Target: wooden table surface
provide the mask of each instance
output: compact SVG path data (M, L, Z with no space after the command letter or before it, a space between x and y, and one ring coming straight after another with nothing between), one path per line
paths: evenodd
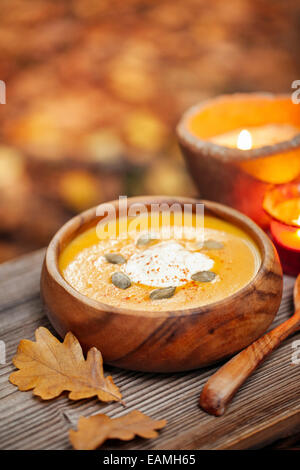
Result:
M225 415L218 418L207 415L198 406L199 393L207 379L217 368L213 367L186 373L172 374L150 374L121 370L106 366L104 371L111 373L116 383L120 387L127 406L123 408L120 404L102 404L94 399L72 402L64 395L56 399L44 402L30 392L21 392L7 381L14 368L11 361L21 338L34 339L34 331L39 325L50 327L39 298L39 277L44 251L39 251L0 266L0 339L6 344L6 364L0 366L0 449L69 449L68 430L75 425L80 415L88 416L101 411L112 417L120 416L134 409L138 409L156 419L167 419L168 423L156 440L136 439L130 442L111 441L105 449L218 449L263 447L286 436L300 432L300 365L292 365L292 342L300 338L300 333L287 340L253 375L240 390ZM273 326L286 319L293 311L292 294L294 278L286 277L282 305Z

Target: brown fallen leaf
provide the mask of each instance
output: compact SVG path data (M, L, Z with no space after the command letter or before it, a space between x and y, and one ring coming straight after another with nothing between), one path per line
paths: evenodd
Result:
M70 430L69 435L72 446L77 450L92 450L101 446L106 439L118 439L126 441L133 439L136 435L145 438L153 438L158 436L156 429L161 429L167 424L167 420L162 420L156 421L152 419L138 410L135 410L119 418L111 418L104 414L98 414L87 418L83 417L79 418L78 423L78 431Z
M19 370L11 374L9 380L22 391L33 389L33 393L45 400L51 399L58 396L64 391L70 391L69 398L75 400L97 396L99 400L106 402L111 401L121 401L121 395L119 388L115 385L111 376L104 377L102 354L94 347L90 349L85 360L80 344L75 336L70 332L66 335L63 343L53 336L48 329L41 327L35 331L36 342L24 339L20 341L16 355L13 359L13 363Z

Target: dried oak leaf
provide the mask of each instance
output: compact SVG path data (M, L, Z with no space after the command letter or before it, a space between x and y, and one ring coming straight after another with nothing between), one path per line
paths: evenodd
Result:
M118 439L126 441L133 439L137 435L144 438L153 438L158 436L156 429L161 429L167 424L167 420L162 420L156 421L152 419L138 410L135 410L119 418L111 418L104 414L98 414L87 418L81 417L78 422L78 431L70 430L69 435L72 446L77 450L92 450L101 446L106 439Z
M97 396L99 400L106 402L121 400L121 394L118 388L114 383L111 376L104 377L102 354L94 347L90 349L85 360L80 344L75 336L70 332L66 335L63 343L53 336L48 329L41 327L35 331L36 342L25 340L20 341L16 355L13 359L13 363L19 370L11 374L9 380L22 391L33 389L33 393L45 400L51 399L58 396L64 391L69 391L69 399L76 400Z

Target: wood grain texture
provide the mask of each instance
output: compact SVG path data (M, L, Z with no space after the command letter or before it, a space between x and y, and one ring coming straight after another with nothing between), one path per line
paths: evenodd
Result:
M150 374L126 371L106 366L105 373L111 373L117 385L121 387L127 407L116 404L101 405L95 399L70 402L65 395L45 403L33 396L31 392L19 392L7 379L14 369L11 360L22 337L34 340L34 330L41 325L49 327L49 323L45 316L39 296L39 277L44 252L37 253L0 266L0 340L5 341L7 348L7 364L0 367L0 449L69 449L68 430L74 428L79 417L102 412L112 417L121 416L134 409L138 409L156 419L168 419L168 424L157 439L148 441L139 439L126 443L115 442L105 449L216 449L262 447L284 437L300 431L300 365L293 365L291 361L293 341L300 339L299 333L286 341L239 390L227 414L219 418L204 413L198 406L199 393L208 378L218 368L212 367L187 373L167 374ZM292 292L294 279L286 276L283 300L280 310L272 327L287 319L293 311Z
M150 211L152 203L164 204L170 207L175 204L182 206L189 203L195 211L197 203L204 203L205 213L227 221L239 227L251 236L256 243L261 253L261 265L255 277L244 287L232 295L217 302L199 307L170 311L134 311L129 308L111 306L97 301L81 294L65 281L58 268L58 259L62 248L79 233L98 223L101 205L80 214L64 225L54 237L48 247L41 278L41 291L49 319L57 332L63 336L71 329L86 351L94 346L101 350L104 360L111 365L133 370L152 372L172 372L185 371L209 365L231 355L247 346L264 333L274 318L280 304L282 288L282 272L278 257L270 240L262 230L247 217L230 208L211 201L202 201L190 198L173 198L161 196L144 196L127 199L128 207L142 203ZM118 217L119 201L110 201L115 208Z
M288 337L300 329L300 310L297 310L290 318L260 338L236 355L219 369L216 373L211 376L201 392L199 403L202 409L215 416L220 416L224 414L228 405L239 388L269 355Z

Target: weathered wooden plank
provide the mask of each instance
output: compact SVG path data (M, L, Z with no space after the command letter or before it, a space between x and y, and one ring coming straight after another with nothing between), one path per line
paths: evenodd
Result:
M34 339L34 329L41 325L49 326L39 299L39 279L43 250L9 263L3 264L0 268L0 340L5 341L7 352L7 364L0 366L0 449L69 449L68 428L75 426L79 415L88 416L97 412L104 412L115 417L137 408L155 418L167 418L168 424L156 440L146 441L139 439L126 443L112 442L105 448L114 449L211 449L260 447L300 429L300 395L299 390L300 366L292 365L291 358L293 341L300 338L300 333L290 339L263 364L239 391L228 411L223 417L217 418L205 414L198 406L199 393L207 378L217 368L213 367L187 373L173 374L149 374L127 371L106 367L106 371L112 374L116 383L121 387L126 404L126 410L119 404L102 405L94 399L71 402L64 396L45 402L32 396L31 392L20 392L8 382L8 377L13 369L11 358L15 353L18 342L23 338ZM280 310L273 326L287 318L293 312L292 296L293 278L286 277L284 295Z

